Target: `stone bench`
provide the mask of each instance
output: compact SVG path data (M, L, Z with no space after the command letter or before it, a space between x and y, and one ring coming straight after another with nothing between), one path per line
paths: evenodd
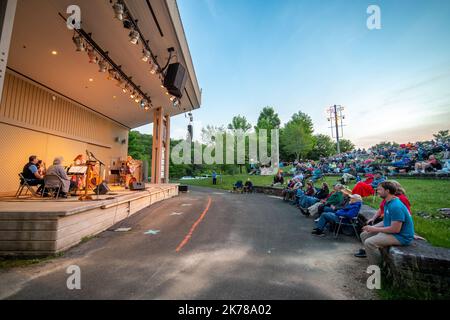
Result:
M254 192L258 193L262 193L272 195L281 197L282 196L282 192L285 187L285 186L276 187L266 186L254 186L253 188Z
M387 273L386 275L392 282L395 287L415 291L419 291L431 293L439 293L445 296L449 296L450 292L450 249L433 246L427 242L422 240L414 240L409 246L401 247L390 247L382 250L383 260L383 266ZM376 210L364 204L359 214L362 219L368 221L376 212Z

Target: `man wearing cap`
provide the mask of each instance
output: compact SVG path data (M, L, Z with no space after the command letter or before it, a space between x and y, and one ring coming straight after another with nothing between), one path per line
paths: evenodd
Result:
M414 224L410 214L406 206L395 195L397 188L395 184L389 181L384 181L377 187L377 192L380 197L386 200L384 211L384 220L375 226L366 226L363 228L364 232L360 236L364 246L370 265L380 265L382 260L380 249L391 246L405 246L410 244L414 238Z
M323 231L325 227L329 222L334 222L338 224L340 217L351 219L358 215L361 208L362 202L362 197L356 194L354 195L349 195L350 199L350 203L343 208L339 210L335 213L331 212L324 212L317 223L317 227L313 230L312 234L318 236L325 236Z

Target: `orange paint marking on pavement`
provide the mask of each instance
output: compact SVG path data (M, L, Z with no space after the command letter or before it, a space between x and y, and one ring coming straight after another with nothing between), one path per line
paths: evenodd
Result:
M209 209L212 201L211 197L208 197L208 203L205 209L198 219L197 220L192 226L189 232L185 237L181 243L180 243L176 249L176 252L178 252L188 243L191 238L193 233L200 222L202 221Z

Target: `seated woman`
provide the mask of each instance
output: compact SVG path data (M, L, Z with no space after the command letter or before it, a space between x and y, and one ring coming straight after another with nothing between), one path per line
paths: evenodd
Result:
M245 183L244 188L244 192L251 193L253 192L253 184L249 177Z
M284 184L284 180L282 172L282 170L279 170L277 174L275 176L273 180L273 182L272 186L275 185L279 185L279 184L283 185Z
M367 178L365 181L359 182L356 184L352 191L352 194L358 194L362 196L363 197L367 197L373 195L374 195L376 189L380 183L386 180L387 179L383 176L382 176L381 172L377 172L373 175L368 174L367 176L366 174Z
M329 189L327 183L322 183L322 188L317 191L316 192L313 196L309 196L305 195L299 199L298 204L298 206L305 210L314 204L324 199L328 196L329 192Z
M317 168L313 171L312 178L311 177L312 181L312 182L316 182L317 180L321 179L323 175L321 169Z
M346 206L339 210L335 212L324 212L317 223L317 227L313 229L312 234L318 236L324 236L324 232L323 232L325 228L328 223L337 223L340 221L340 217L351 219L358 215L362 205L362 197L356 194L354 195L350 195L350 202Z
M315 204L314 204L305 210L301 208L300 209L305 216L314 215L318 213L320 214L324 211L324 207L331 206L336 206L342 203L344 198L342 191L344 189L343 185L339 184L335 184L334 187L334 191L326 198Z

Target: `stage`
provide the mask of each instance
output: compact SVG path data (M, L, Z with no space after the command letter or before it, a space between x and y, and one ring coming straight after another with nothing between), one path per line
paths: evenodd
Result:
M51 255L68 249L77 244L84 238L93 236L107 229L118 222L153 204L178 195L178 184L147 184L145 190L139 191L132 191L121 188L113 188L108 194L99 196L92 194L94 201L79 201L77 196L66 199L31 198L33 197L22 198L4 197L0 199L0 255L7 256L42 256Z

